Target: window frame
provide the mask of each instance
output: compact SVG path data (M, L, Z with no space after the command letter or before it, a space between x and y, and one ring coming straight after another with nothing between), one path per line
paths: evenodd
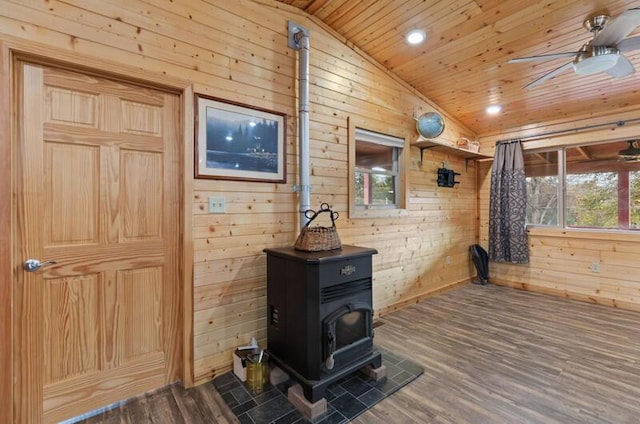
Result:
M640 229L624 228L584 227L578 227L568 226L566 220L566 202L567 190L566 179L567 175L566 150L572 148L619 142L625 140L613 139L576 143L533 148L524 150L524 154L530 154L550 152L557 152L558 156L558 185L557 189L558 195L558 225L542 224L536 224L526 223L526 228L542 228L557 229L563 231L588 232L599 232L613 234L618 234L622 233L640 235Z
M374 128L368 123L360 122L349 116L348 123L348 136L349 208L349 218L390 217L404 216L408 214L406 208L408 184L409 156L410 151L408 137L396 135L385 129ZM356 167L356 142L359 134L370 135L370 139L362 140L376 143L389 146L394 147L397 157L394 164L398 168L395 174L394 192L396 199L396 205L356 205L355 173L363 169ZM394 145L392 139L402 140L402 145ZM393 174L388 172L380 174Z

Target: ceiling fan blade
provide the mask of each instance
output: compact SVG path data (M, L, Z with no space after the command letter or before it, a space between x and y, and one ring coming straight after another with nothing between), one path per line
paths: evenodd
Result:
M558 53L539 55L535 56L525 57L511 59L506 63L517 63L534 61L543 60L548 60L552 59L570 57L574 57L581 52L566 52L564 53Z
M637 36L633 37L627 38L621 41L616 47L622 52L626 52L634 50L640 49L640 36Z
M633 74L635 71L633 64L625 57L622 55L620 55L616 65L609 69L604 72L615 78L622 78Z
M573 62L569 62L559 67L537 79L530 83L523 88L530 89L535 87L548 80L553 78L562 73L572 68Z
M640 25L640 7L627 10L607 23L602 31L600 31L593 41L593 46L615 46L621 41L638 26Z

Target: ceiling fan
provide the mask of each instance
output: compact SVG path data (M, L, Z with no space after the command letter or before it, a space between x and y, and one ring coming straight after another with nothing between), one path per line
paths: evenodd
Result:
M557 53L511 59L507 63L515 63L571 57L575 59L534 80L523 88L527 89L532 88L572 68L576 74L589 75L599 72L605 72L615 78L621 78L633 74L635 70L632 64L622 53L640 49L640 36L624 38L640 24L640 7L627 10L613 19L606 15L598 15L584 21L583 26L593 34L593 38L583 46L580 50L575 52Z
M620 160L627 162L640 162L640 140L627 140L628 148L622 150L618 152L618 156Z

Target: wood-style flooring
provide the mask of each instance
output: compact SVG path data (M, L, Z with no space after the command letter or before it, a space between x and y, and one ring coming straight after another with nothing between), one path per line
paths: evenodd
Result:
M640 423L640 313L584 303L492 285L484 286L470 285L426 300L382 318L383 325L376 327L376 343L422 365L425 374L352 421L360 424L421 423L479 424L516 423ZM238 422L210 383L186 391L175 385L86 420L87 423L226 423Z

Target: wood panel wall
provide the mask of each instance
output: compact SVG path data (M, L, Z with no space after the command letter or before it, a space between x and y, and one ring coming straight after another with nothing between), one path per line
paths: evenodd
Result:
M640 234L619 232L589 231L570 229L534 227L528 229L530 253L530 264L524 265L490 263L491 281L512 287L551 294L594 303L635 310L640 310L640 264L637 259L640 248ZM567 133L552 135L523 143L524 150L552 146L565 146L597 141L612 141L621 139L636 138L640 136L640 125L632 123L622 126L607 124L637 118L638 111L620 113L594 118L588 115L571 121L559 120L480 137L483 151L492 151L497 140L532 136L537 134L569 130ZM488 243L490 172L492 161L478 163L478 191L480 243L487 249ZM591 272L591 263L599 263L600 273ZM584 127L594 127L587 130L572 131Z
M342 242L376 248L380 253L374 257L374 306L378 317L445 288L467 282L473 272L468 256L468 247L477 241L475 165L449 154L425 151L421 160L419 150L410 146L411 162L407 216L392 218L348 219L347 120L352 116L373 130L416 139L414 116L436 108L365 55L350 46L330 30L301 14L299 10L267 0L226 2L210 0L102 0L98 6L93 0L0 0L0 38L29 45L43 52L60 52L111 69L123 66L123 74L135 69L135 77L161 82L163 78L189 80L195 92L287 113L287 184L194 179L186 174L185 193L193 231L184 238L193 241L193 287L185 287L192 295L193 310L192 337L188 334L186 354L193 367L184 380L199 383L231 368L233 350L256 336L261 345L266 345L265 248L292 244L298 232L297 196L291 188L297 181L296 72L297 52L287 47L287 21L291 19L311 30L311 204L329 203L342 215L337 223ZM445 162L462 176L456 188L437 188L435 170ZM447 129L442 138L452 141L472 133L447 116ZM226 199L226 214L207 214L207 197L222 196ZM185 120L192 120L191 108L185 108ZM185 169L189 171L191 158L186 157ZM184 143L194 142L188 135Z

